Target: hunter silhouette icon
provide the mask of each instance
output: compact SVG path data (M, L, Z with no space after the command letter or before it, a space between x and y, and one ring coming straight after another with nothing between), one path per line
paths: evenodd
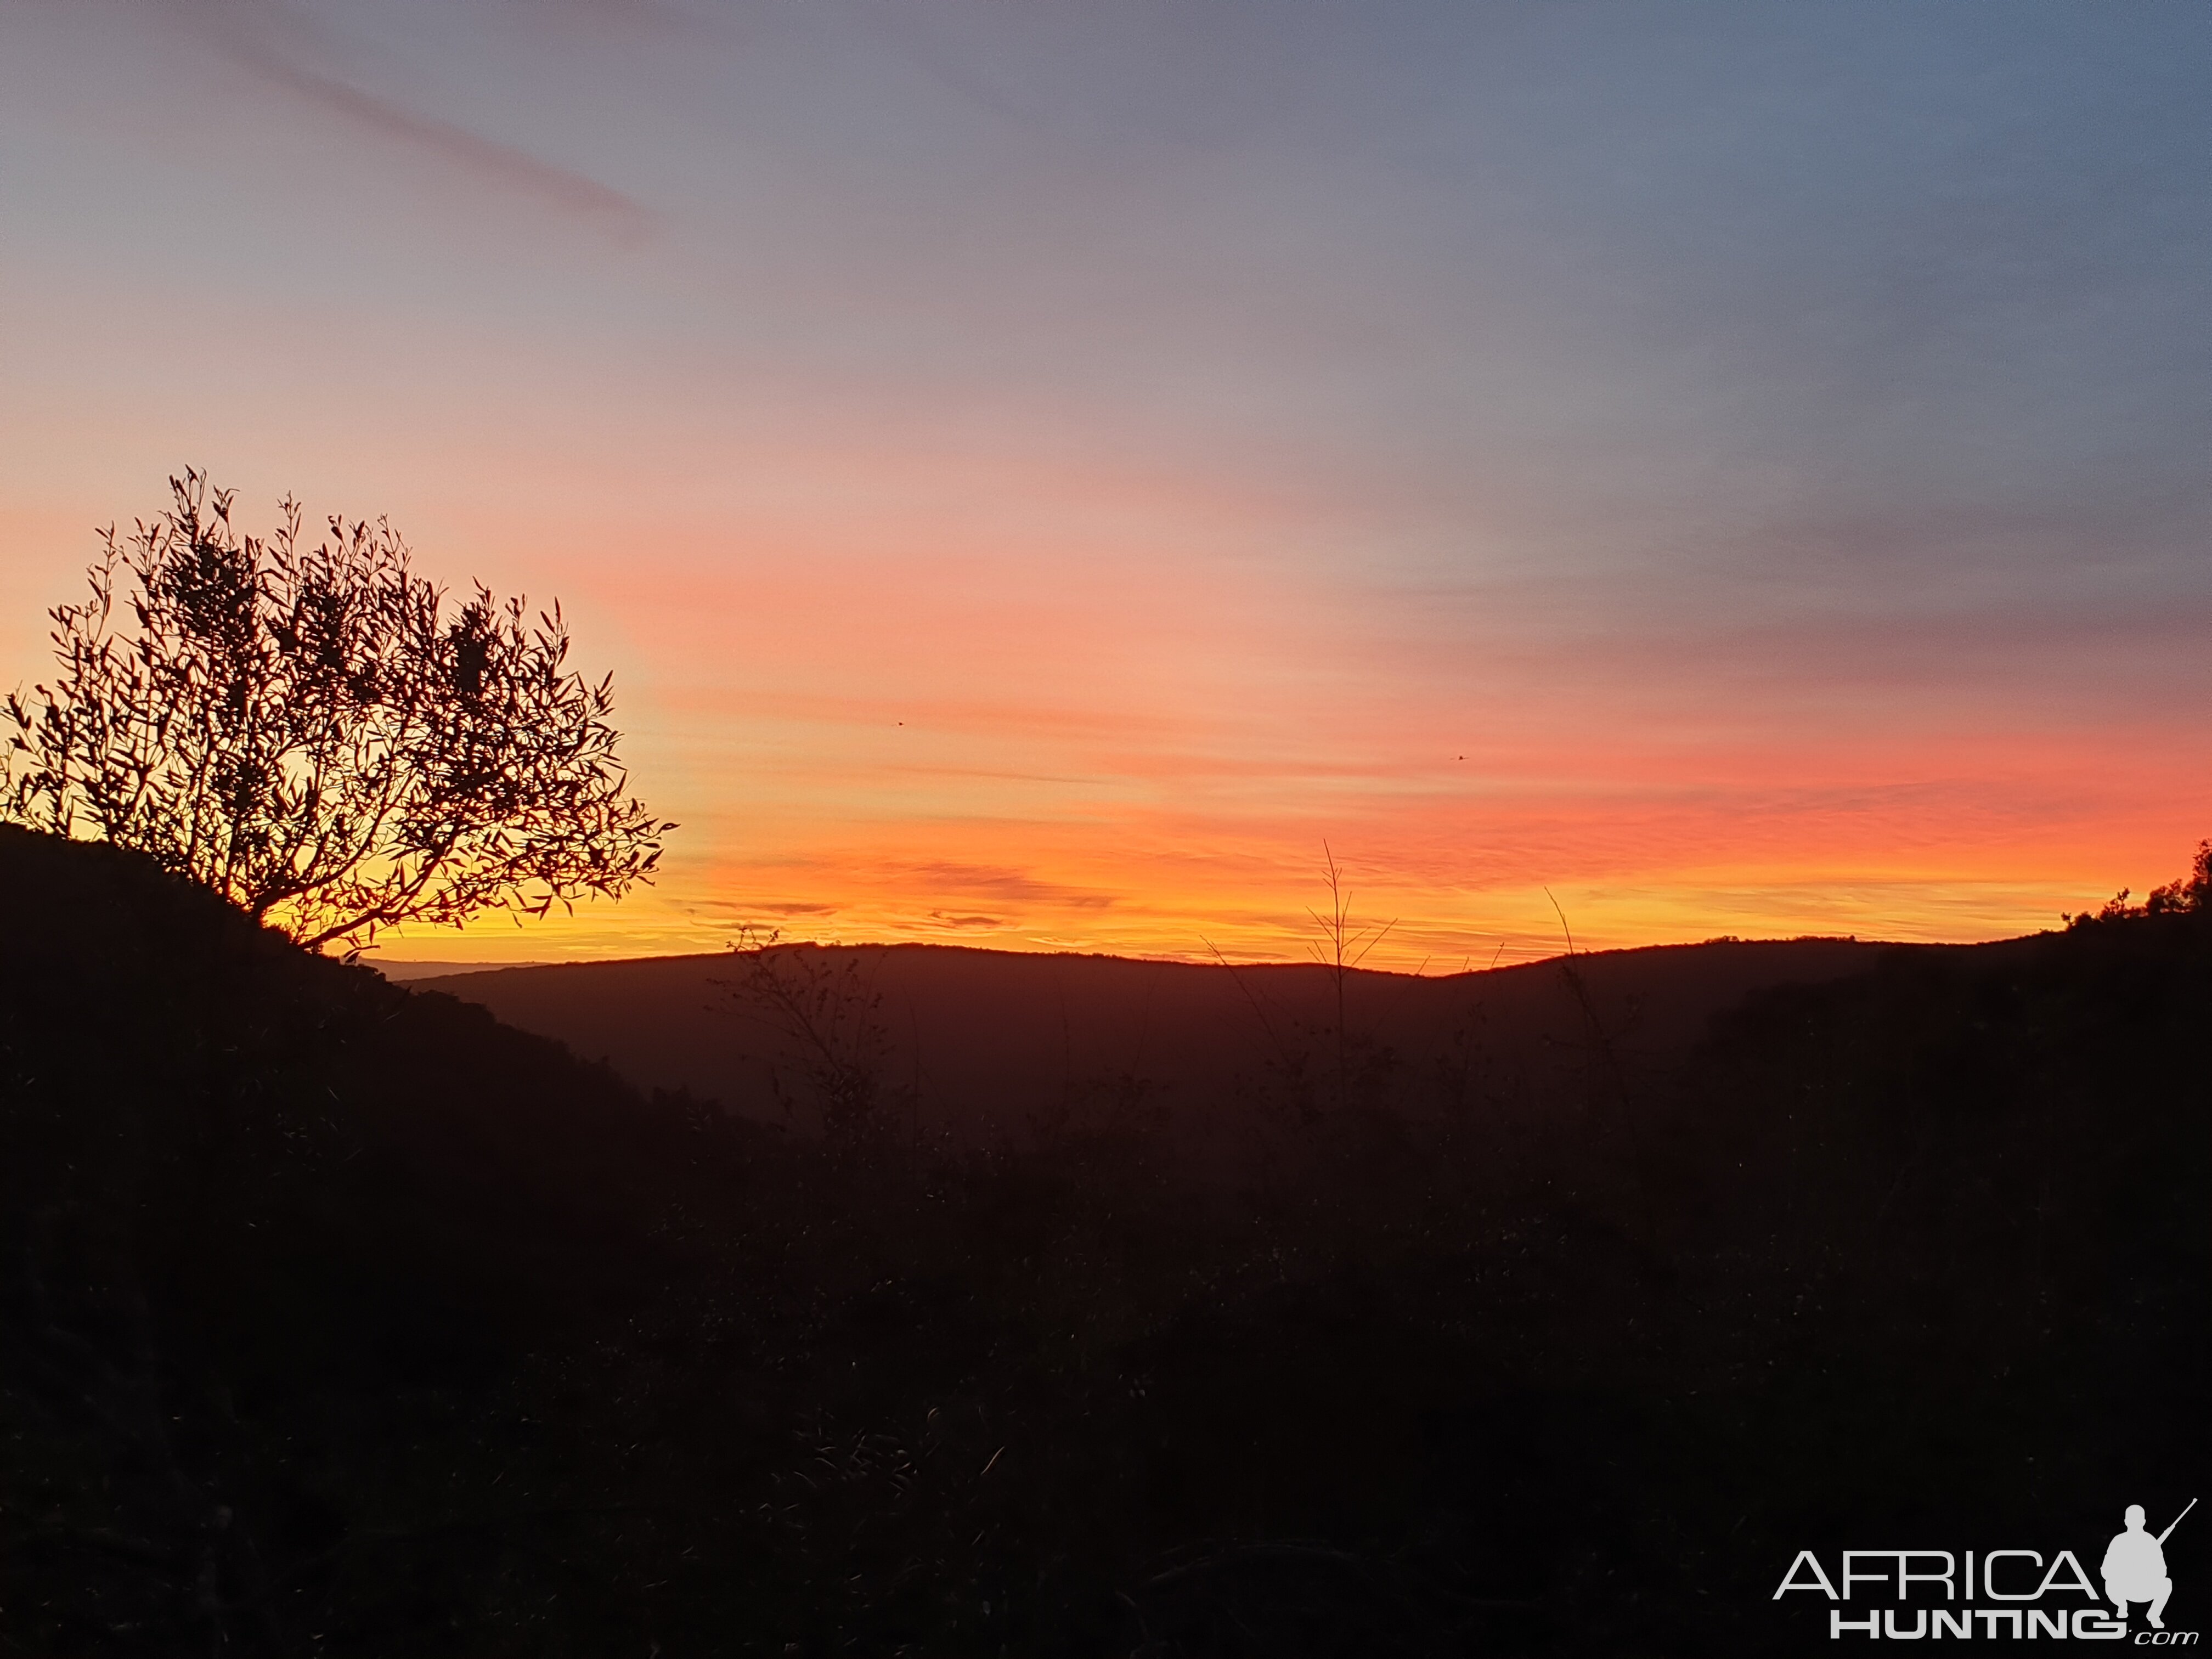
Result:
M2127 1618L2130 1601L2149 1602L2148 1622L2153 1628L2164 1629L2162 1613L2172 1589L2162 1552L2162 1544L2197 1502L2193 1498L2175 1521L2154 1538L2145 1531L2146 1513L2142 1504L2130 1504L2124 1512L2125 1530L2113 1537L2104 1557L2101 1571L2106 1594L2123 1621Z

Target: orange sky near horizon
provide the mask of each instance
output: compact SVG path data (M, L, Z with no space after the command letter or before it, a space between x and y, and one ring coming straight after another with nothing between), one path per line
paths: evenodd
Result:
M1200 20L889 6L322 7L9 12L0 62L0 208L18 229L0 278L0 690L43 673L41 610L73 593L100 524L158 511L166 473L202 465L260 529L289 489L313 513L387 514L435 576L563 601L582 667L612 670L635 788L678 829L656 886L545 921L386 936L396 960L551 960L720 950L749 926L807 938L1265 960L1305 955L1331 848L1364 921L1394 923L1369 965L1434 972L1556 953L1563 908L1580 947L1811 933L1961 941L2014 935L2179 874L2212 823L2212 562L2205 558L2197 50L2151 19L2048 19L2008 40L1902 10L1863 30L1817 16L1625 8L1602 36L1558 9L1408 5L1285 32L1237 3Z

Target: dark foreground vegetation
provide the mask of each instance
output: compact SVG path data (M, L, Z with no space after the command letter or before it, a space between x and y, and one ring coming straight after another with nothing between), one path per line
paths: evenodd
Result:
M683 1096L649 1098L475 1007L309 957L131 855L0 830L0 1653L283 1655L1688 1655L1803 1651L1809 1614L1783 1622L1769 1598L1798 1548L2101 1545L2128 1500L2171 1516L2206 1468L2208 1042L2212 932L2201 912L2114 916L1992 951L1897 951L1856 977L1756 995L1662 1075L1620 1066L1600 1023L1557 1088L1479 1080L1442 1110L1377 1090L1291 1112L1240 1100L1248 1158L1194 1175L1135 1100L1043 1128L1018 1150L851 1133L836 1144L776 1135ZM2212 1581L2185 1526L2170 1545L2178 1625Z

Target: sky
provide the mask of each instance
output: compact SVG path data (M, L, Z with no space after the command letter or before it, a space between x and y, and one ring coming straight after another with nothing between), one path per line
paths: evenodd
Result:
M203 467L264 528L287 491L314 514L388 515L429 574L563 603L581 666L612 672L634 787L678 823L656 886L551 921L386 939L392 957L543 960L721 949L739 931L1191 957L1297 958L1313 945L1331 854L1382 966L1442 971L1589 947L1729 936L2007 937L2179 874L2212 823L2212 497L2208 497L2212 22L2187 3L1238 3L1237 0L779 0L775 3L0 0L0 690L41 676L45 607L74 594L101 526L158 512L171 472Z

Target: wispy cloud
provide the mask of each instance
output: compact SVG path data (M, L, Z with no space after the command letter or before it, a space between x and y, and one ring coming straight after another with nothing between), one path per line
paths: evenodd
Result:
M654 228L653 215L635 199L595 179L449 121L418 112L331 74L294 62L260 40L249 40L227 30L218 44L227 57L257 76L399 147L430 158L475 184L557 211L626 245L642 241Z
M911 880L940 892L997 898L1013 902L1042 903L1079 908L1107 908L1115 902L1111 896L1040 880L1020 870L1007 867L938 861L915 865L908 872Z
M789 918L836 915L842 907L833 902L766 901L749 896L728 897L709 895L687 900L681 908L688 913L702 915L734 916L745 921L763 915Z
M929 912L931 921L943 927L958 930L994 930L1005 925L1000 918L987 915L963 915L951 914L940 910Z

